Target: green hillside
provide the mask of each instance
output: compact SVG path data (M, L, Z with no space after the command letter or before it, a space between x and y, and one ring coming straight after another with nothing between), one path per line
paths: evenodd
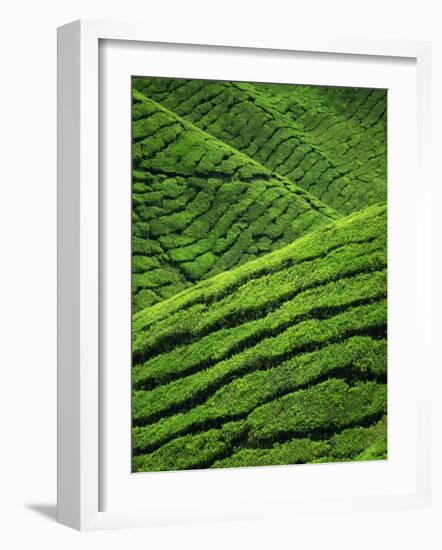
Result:
M386 206L372 206L344 218L332 220L333 214L286 182L267 172L252 182L258 181L289 193L292 201L304 200L313 221L308 232L299 231L289 244L280 239L274 252L263 251L212 274L214 262L201 281L190 278L188 287L168 298L133 314L133 471L142 471L377 459L386 457L387 369L387 297ZM140 97L141 110L151 107L157 113L168 113ZM260 166L244 157L247 167ZM257 233L250 238L255 243Z
M266 84L161 78L133 78L133 87L145 97L153 99L191 123L275 172L294 182L342 214L348 214L373 204L386 202L387 184L387 95L385 90Z
M133 113L133 219L132 260L133 308L135 312L169 297L201 280L236 267L280 247L285 246L312 229L323 226L341 215L289 180L279 175L144 96L134 90Z

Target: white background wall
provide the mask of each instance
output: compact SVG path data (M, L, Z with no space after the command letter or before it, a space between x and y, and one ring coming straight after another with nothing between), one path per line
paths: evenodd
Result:
M150 25L158 20L188 27L217 26L227 30L254 27L270 38L281 33L294 34L299 28L304 32L434 40L434 129L442 123L440 103L442 96L442 20L437 1L337 0L269 0L265 2L232 0L166 0L154 2L147 0L17 0L2 3L0 37L2 82L0 86L0 241L1 245L0 300L0 423L0 544L4 549L27 548L122 548L151 548L156 550L178 548L281 548L298 546L303 549L392 548L431 550L442 546L441 530L434 530L435 514L404 512L369 518L359 515L348 518L338 516L293 518L291 524L274 521L80 534L55 524L56 439L56 27L78 17L144 21ZM434 152L442 150L438 132L434 131ZM435 280L442 280L440 261L435 267ZM442 236L438 219L434 226L438 242ZM438 289L434 299L440 304L441 293ZM442 430L436 424L433 431L441 436ZM439 190L435 206L442 198ZM442 410L436 400L437 413ZM435 443L440 452L440 439Z

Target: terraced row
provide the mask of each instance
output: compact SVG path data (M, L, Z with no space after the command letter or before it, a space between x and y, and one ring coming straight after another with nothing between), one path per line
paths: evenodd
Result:
M133 107L133 259L133 308L135 312L171 296L199 281L233 268L289 243L314 228L323 226L340 215L298 186L268 169L135 91Z
M215 468L234 467L240 467L252 464L259 466L294 464L313 462L339 462L353 460L385 459L387 447L387 419L384 415L380 420L367 427L359 427L346 429L329 439L316 440L294 438L283 444L278 443L269 448L248 448L237 451L227 458L216 461L211 466Z
M386 416L378 421L367 427L347 428L329 438L318 439L300 438L293 438L283 443L277 443L269 447L243 447L238 450L234 450L244 438L245 427L242 421L227 423L221 428L209 430L199 434L180 437L151 454L135 456L133 462L135 472L193 469L210 467L214 468L281 465L321 462L340 462L352 460L386 459Z
M265 262L257 260L246 264L230 272L223 273L200 283L174 297L133 315L133 346L134 362L138 363L153 349L166 345L164 341L190 331L200 333L204 325L216 321L215 317L218 311L226 322L236 312L238 316L247 315L249 311L265 305L281 296L288 297L295 292L311 288L322 281L327 282L340 277L339 273L348 273L352 270L362 271L363 256L373 253L376 260L378 247L382 252L382 266L386 261L386 236L387 222L385 206L374 206L307 235L284 248L265 256ZM269 288L271 293L267 296Z
M134 364L133 371L133 468L139 471L196 467L221 466L256 455L258 464L274 456L308 452L301 440L310 439L309 460L334 457L334 434L351 427L365 429L386 414L386 212L384 207L372 207L316 231L273 253L204 282L134 316L133 329ZM347 458L361 452L355 443ZM278 448L273 445L287 442L288 447Z
M173 338L174 349L155 356L142 364L133 367L133 387L151 388L181 377L207 368L243 350L252 344L261 345L268 338L275 338L296 324L305 323L311 320L324 319L334 316L350 307L368 303L386 295L386 270L347 277L298 294L265 314L265 309L262 313L263 317L245 322L235 323L228 327L211 332L183 345L179 345L179 338Z
M377 163L372 162L370 166L377 167L385 182L386 176L386 129L387 97L386 90L311 86L302 86L266 84L253 84L258 92L264 95L277 111L294 118L304 131L314 138L315 142L332 156L339 165L359 160L359 162L352 168L362 170L360 166L376 156Z
M185 431L189 431L197 426L205 426L208 421L224 419L232 414L235 415L237 407L232 401L230 393L224 393L224 389L230 380L234 380L255 371L268 370L285 365L289 371L297 365L290 360L300 354L311 352L329 344L343 342L355 335L366 335L371 337L369 344L378 349L373 343L378 338L386 338L386 306L385 299L368 305L356 307L323 321L314 320L300 323L291 327L278 336L264 339L254 346L210 367L150 391L133 391L133 420L138 424L159 420L150 425L135 430L134 448L140 450L153 447ZM330 371L340 370L344 374L352 374L351 365L346 361L345 346L334 351L343 352L343 358L330 362ZM300 372L301 383L310 382L310 368L307 362L302 363L305 372ZM313 361L313 379L328 372L328 367L317 373L314 362L315 356L308 356L305 361ZM223 389L220 394L226 396L225 407L221 406L216 391ZM237 403L241 408L244 403ZM293 377L297 384L297 377Z
M331 378L312 387L296 391L256 408L244 419L224 423L219 428L210 428L201 432L176 438L149 453L133 457L133 471L148 471L245 465L250 466L263 465L263 461L273 465L275 452L310 451L306 456L291 457L281 456L285 464L334 459L339 460L349 460L359 453L363 459L373 453L372 444L376 444L376 452L380 458L386 457L386 424L379 428L376 424L385 416L387 409L386 385L370 381L357 383L351 386L342 380ZM334 449L338 435L353 429L354 438L350 436L340 453ZM376 437L368 438L377 426ZM361 433L364 428L370 431ZM285 461L287 457L294 462Z
M296 183L344 215L370 205L386 202L387 94L385 90L266 84L161 78L133 78L133 87L144 95L158 102L208 133L254 159L264 166Z

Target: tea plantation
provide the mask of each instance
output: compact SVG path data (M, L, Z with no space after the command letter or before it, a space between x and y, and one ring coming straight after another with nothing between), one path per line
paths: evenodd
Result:
M383 459L387 456L387 304L386 91L134 77L133 81L132 144L133 175L132 274L132 372L133 472Z
M199 80L152 79L134 79L134 87L208 133L252 158L264 166L296 183L343 214L359 210L366 206L386 201L387 158L386 154L387 108L387 96L385 90L261 84Z
M340 217L338 213L294 183L271 171L257 162L220 141L135 91L133 111L133 303L135 311L169 297L200 280L230 269L291 242L315 227L322 226Z

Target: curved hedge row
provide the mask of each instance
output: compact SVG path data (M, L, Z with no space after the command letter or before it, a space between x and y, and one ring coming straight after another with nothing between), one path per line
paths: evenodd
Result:
M311 462L330 462L355 460L380 459L386 458L386 416L368 427L347 428L328 439L293 438L283 443L277 443L270 447L252 448L243 447L236 451L232 451L243 440L246 429L245 422L241 421L226 423L221 429L212 429L199 434L180 437L165 445L149 455L134 456L134 471L155 471L205 468L209 466L213 468L256 466L268 466L306 463ZM216 458L231 455L226 458Z
M361 427L346 429L329 439L317 440L294 438L285 443L277 443L269 448L247 448L239 450L227 458L218 460L211 465L215 468L234 467L242 467L251 464L258 466L297 464L311 462L328 462L356 460L367 460L367 448L374 459L386 459L386 416L379 421L368 427Z
M210 313L213 305L227 295L235 296L240 288L242 292L249 283L253 296L255 286L267 276L295 267L301 280L293 283L299 285L303 278L319 269L323 272L331 269L328 264L333 264L342 256L350 262L363 253L365 249L370 250L371 244L376 240L384 251L384 258L386 262L386 252L387 212L385 206L373 206L359 213L354 214L327 226L320 231L312 231L301 239L296 240L285 248L266 255L264 261L257 260L248 262L234 270L227 271L193 286L185 291L175 296L173 300L165 300L133 315L134 351L136 361L140 352L152 344L148 337L148 328L155 334L159 328L158 322L165 321L180 327L183 319L170 317L194 306L199 307L194 312L201 318ZM353 244L362 246L359 248L351 248ZM295 277L292 271L289 278Z
M134 471L153 471L158 470L215 467L222 465L217 460L226 460L225 466L232 465L226 457L247 459L241 465L255 466L262 465L263 456L267 455L267 449L287 439L293 444L292 439L303 440L301 447L305 453L306 448L314 455L298 456L292 463L307 462L323 457L350 460L358 453L363 460L364 452L380 441L385 441L386 425L381 428L377 427L375 441L366 435L373 435L373 428L366 434L361 431L361 426L350 431L357 424L373 425L387 413L386 385L373 382L360 382L351 387L342 380L332 378L307 389L297 391L257 408L244 419L233 422L226 422L219 427L173 439L147 454L137 455L133 458ZM334 440L334 447L320 442L328 439ZM336 441L336 434L346 430L346 435L341 434L341 440ZM268 460L273 460L273 456L267 456Z
M240 320L227 328L216 329L198 338L198 332L193 342L180 345L180 338L175 336L173 341L174 349L159 354L140 365L136 365L133 370L133 383L135 387L151 388L205 369L231 357L236 356L254 345L262 346L268 339L272 339L272 345L276 345L276 340L294 325L311 320L327 319L358 305L366 304L386 296L387 286L385 270L358 274L305 291L286 301L279 307L272 307L268 313L264 309L252 311L256 315L266 315L243 323ZM324 323L324 331L328 325ZM271 288L268 293L271 297Z
M220 274L134 315L133 326L133 469L139 471L358 459L382 458L386 451L386 423L380 419L386 414L387 350L386 208L375 206L312 232L289 245L228 272Z
M246 370L232 370L241 360L246 361L250 354L225 363L214 369L158 387L151 391L134 390L133 395L133 421L135 425L149 424L160 419L166 424L165 418L176 413L192 409L190 414L176 418L168 424L183 424L184 417L186 425L195 421L220 419L248 412L258 405L276 396L299 388L333 374L339 374L347 378L355 377L363 379L367 377L384 380L386 375L386 341L382 339L378 340L370 336L351 336L334 344L324 344L319 337L311 346L316 350L298 354L288 360L280 360L278 356L264 355L265 362L256 362ZM228 381L234 372L241 372L240 376ZM369 324L360 333L369 332L372 328ZM203 402L195 411L194 407L199 402Z

